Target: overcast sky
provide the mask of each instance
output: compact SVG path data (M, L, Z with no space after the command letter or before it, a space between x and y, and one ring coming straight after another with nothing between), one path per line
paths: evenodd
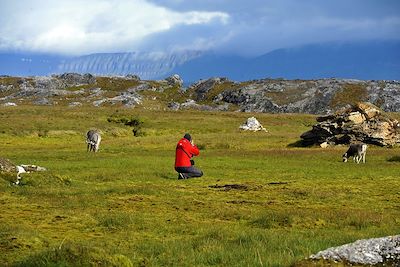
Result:
M213 50L221 52L245 55L259 55L280 48L292 47L305 44L327 42L341 42L367 40L400 40L400 1L396 0L213 0L0 0L0 51L9 51L54 53L78 55L102 52L157 51L168 51L180 49Z

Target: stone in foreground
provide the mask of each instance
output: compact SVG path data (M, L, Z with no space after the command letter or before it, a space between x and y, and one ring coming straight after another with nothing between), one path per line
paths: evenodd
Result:
M353 243L327 249L328 250L321 251L314 255L309 256L311 260L324 260L340 262L347 262L353 264L373 265L380 264L390 264L386 266L400 266L400 235L377 238L359 240Z

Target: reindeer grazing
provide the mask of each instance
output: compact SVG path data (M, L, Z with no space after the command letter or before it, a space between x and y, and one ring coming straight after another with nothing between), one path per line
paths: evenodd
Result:
M350 144L350 146L346 153L343 154L342 159L343 157L343 162L347 162L349 157L353 157L353 161L357 162L358 165L362 159L363 163L365 163L365 159L367 147L367 146L368 145L360 143L362 144Z
M100 133L98 131L94 130L89 130L86 135L87 151L89 152L91 151L96 152L98 151L101 139Z

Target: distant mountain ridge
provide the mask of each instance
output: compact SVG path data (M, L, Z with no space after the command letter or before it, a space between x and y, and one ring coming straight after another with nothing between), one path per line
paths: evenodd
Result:
M211 53L206 54L201 57L194 59L176 67L174 71L187 81L195 81L200 78L219 77L227 77L233 80L242 81L265 78L305 79L340 78L367 80L400 80L400 42L361 42L363 43L339 44L335 43L329 44L316 44L293 48L275 50L261 56L253 58L244 58L236 56L223 56Z
M183 51L185 52L173 53L134 53L106 53L83 56L63 61L57 68L58 73L70 72L83 73L90 73L96 75L121 75L134 74L139 76L143 79L159 79L163 78L174 70L175 67L202 55L200 51Z
M213 77L226 77L232 80L241 81L265 78L303 79L338 78L345 78L367 80L400 80L400 41L393 41L379 42L370 42L348 43L341 44L335 43L315 44L292 48L279 49L257 57L247 58L235 55L223 55L212 52L196 51L183 51L170 53L154 52L105 53L71 57L49 55L15 54L0 53L0 75L25 76L39 76L69 72L82 73L90 73L96 75L123 75L132 74L137 75L144 79L162 79L176 73L180 75L186 83Z

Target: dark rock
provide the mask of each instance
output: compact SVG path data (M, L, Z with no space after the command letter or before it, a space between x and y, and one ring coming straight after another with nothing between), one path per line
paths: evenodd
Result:
M180 106L180 104L176 102L172 102L168 103L168 108L170 108L170 109L175 111L179 110Z
M226 90L228 91L224 91L218 95L214 98L214 102L219 102L221 101L234 104L237 105L245 103L249 100L249 96L246 94L241 90Z
M133 74L129 74L125 76L127 77L125 78L131 79L129 80L139 81L142 79L137 75Z
M252 96L244 103L240 105L241 107L241 111L248 112L262 112L275 113L286 112L284 111L284 107L282 107L274 103L269 99L263 96L263 94L258 94L253 96Z
M230 81L226 78L213 78L205 80L201 80L194 84L189 87L188 90L192 90L194 91L194 95L195 101L202 101L206 99L207 97L207 93L209 93L215 86L225 82L229 82Z

